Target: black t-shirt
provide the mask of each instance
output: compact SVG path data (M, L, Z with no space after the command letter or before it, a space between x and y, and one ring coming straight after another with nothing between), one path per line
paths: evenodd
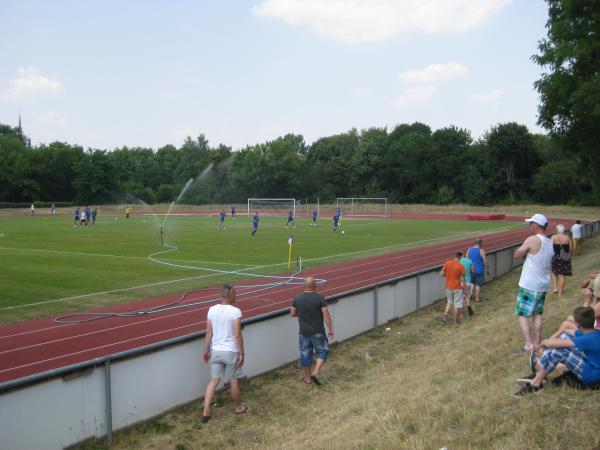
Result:
M298 314L299 324L299 333L304 336L310 336L318 334L325 334L325 330L324 326L322 308L327 306L326 302L324 297L318 293L314 292L303 292L295 297L292 306L296 308Z

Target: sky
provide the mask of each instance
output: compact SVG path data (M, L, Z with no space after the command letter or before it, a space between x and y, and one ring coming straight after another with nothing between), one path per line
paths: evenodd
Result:
M354 128L387 127L420 121L434 130L452 125L469 130L475 139L497 124L513 121L526 125L532 132L544 132L536 124L539 97L533 86L542 71L530 58L537 52L537 42L546 36L547 7L543 0L194 0L162 1L106 0L101 2L4 0L0 1L0 123L16 126L20 113L24 132L35 144L59 141L91 148L111 150L121 146L159 148L170 143L180 147L185 137L204 134L212 146L223 144L238 149L291 133L303 135L307 143Z

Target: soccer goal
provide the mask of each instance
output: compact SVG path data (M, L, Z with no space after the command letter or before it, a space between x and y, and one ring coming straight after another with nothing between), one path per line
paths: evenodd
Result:
M295 198L248 198L248 215L251 216L254 211L265 214L282 215L286 214L290 211L293 211L294 216L296 216L297 202Z
M336 203L336 207L342 208L342 216L371 217L385 217L389 216L388 202L388 198L356 198L352 197L350 198L337 198Z

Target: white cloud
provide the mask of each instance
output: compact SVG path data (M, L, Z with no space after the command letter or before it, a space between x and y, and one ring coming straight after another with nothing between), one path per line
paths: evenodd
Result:
M406 90L405 93L392 101L392 105L399 108L404 106L411 105L415 105L425 103L431 100L436 90L435 86L431 85L424 86L417 86L413 88Z
M478 93L474 93L468 94L467 98L470 104L483 105L488 106L497 104L500 99L503 95L503 89L495 89L486 92Z
M515 0L262 0L260 4L254 6L253 11L258 17L278 19L295 26L306 26L319 34L332 37L348 43L368 42L389 39L403 32L425 31L430 32L465 31L482 25L491 17L499 12Z
M68 119L65 118L53 111L48 111L48 112L41 114L38 118L41 122L55 126L59 126L63 127L68 123Z
M44 76L35 68L31 66L17 68L18 76L9 81L9 87L5 89L0 97L4 99L13 100L26 98L41 94L57 92L62 89L62 83L56 79L51 79Z
M432 64L420 70L409 70L400 74L400 77L403 81L411 83L421 83L445 80L455 77L462 76L468 72L468 68L460 64L453 62L446 62L448 63Z

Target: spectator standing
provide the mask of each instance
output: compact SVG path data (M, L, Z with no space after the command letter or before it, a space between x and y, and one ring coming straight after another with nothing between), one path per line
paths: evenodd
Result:
M565 286L566 276L572 276L571 253L571 239L564 233L565 229L561 223L556 226L556 234L551 237L551 241L553 246L554 255L551 263L553 287L553 292L561 296Z
M321 385L320 373L329 353L329 340L333 339L334 335L332 320L324 297L316 292L316 282L312 276L305 279L305 291L294 298L290 312L293 317L298 317L299 327L299 340L300 362L304 372L304 383ZM316 354L316 364L312 370L313 353ZM328 329L328 334L325 334L324 321Z
M445 262L439 274L446 278L445 286L446 292L447 302L445 310L442 316L442 321L447 322L450 309L453 308L453 325L459 325L464 305L465 274L466 274L465 268L460 261L463 254L460 251L455 253L455 258Z
M464 300L469 316L475 315L471 306L470 301L473 291L474 287L472 277L474 270L473 264L471 260L466 257L461 257L460 262L463 266L465 270L465 279Z
M580 253L582 244L582 231L584 226L582 225L580 220L576 220L576 223L571 227L572 249L573 255Z
M540 344L541 335L543 326L543 317L545 298L551 282L551 262L554 254L552 244L546 235L547 219L543 214L536 214L525 220L529 225L532 236L528 237L524 242L514 253L514 259L520 259L525 258L519 282L519 289L516 300L515 313L525 341L523 351L533 353ZM530 320L533 316L534 338L531 337Z
M472 261L474 271L472 275L472 279L475 289L475 302L481 302L480 295L481 287L485 282L485 274L489 275L489 269L487 261L487 256L485 251L482 247L482 239L479 238L475 240L475 245L467 250L466 257Z
M250 409L247 405L241 403L241 397L239 383L239 379L243 377L242 367L244 363L244 349L241 322L242 316L240 309L234 306L236 295L235 289L228 285L224 285L222 293L222 299L221 303L210 308L207 317L207 328L205 338L205 349L203 358L206 363L210 362L211 380L206 386L202 422L206 423L211 417L211 406L217 386L222 378L229 379L231 395L233 400L235 414L249 413Z

